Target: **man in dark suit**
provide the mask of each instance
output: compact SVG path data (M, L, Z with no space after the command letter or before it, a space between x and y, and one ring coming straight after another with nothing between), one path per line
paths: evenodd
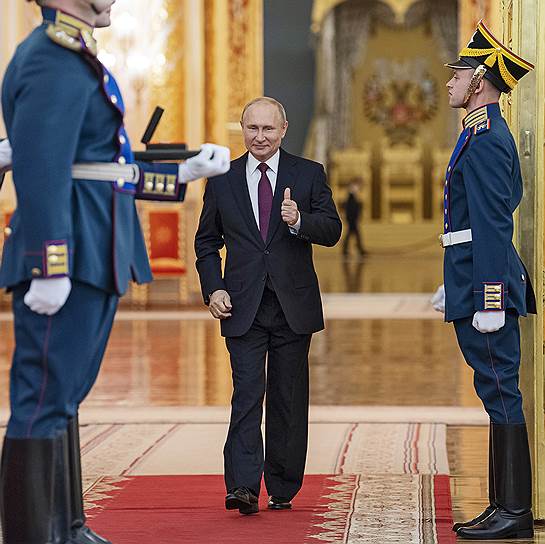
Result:
M320 291L312 259L312 243L330 247L339 241L342 227L322 165L290 154L279 148L288 126L284 109L276 100L263 97L252 101L243 111L241 122L247 153L231 163L231 173L209 179L195 243L198 270L204 299L214 317L221 320L221 330L231 357L234 389L230 426L224 450L227 509L237 509L244 514L256 513L261 480L263 473L270 498L268 508L287 510L302 484L307 449L308 415L308 354L312 333L324 329ZM262 405L267 392L265 447L264 457L261 431ZM220 251L225 246L227 250L224 275L222 273Z

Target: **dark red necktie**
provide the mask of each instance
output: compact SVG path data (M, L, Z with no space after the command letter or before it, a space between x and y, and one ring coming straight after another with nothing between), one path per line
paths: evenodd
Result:
M259 226L261 235L264 241L266 241L267 237L271 212L273 199L273 193L270 181L266 174L269 166L265 163L261 163L258 168L261 172L261 178L259 182L258 189Z

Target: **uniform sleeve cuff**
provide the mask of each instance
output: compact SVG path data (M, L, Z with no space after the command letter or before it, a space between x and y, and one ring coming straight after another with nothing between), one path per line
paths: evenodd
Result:
M32 278L57 278L70 276L70 269L71 267L69 246L67 240L62 240L51 240L43 242L43 248L41 252L29 252L25 254L26 265L29 267Z
M177 164L153 164L139 163L140 171L140 177L136 192L136 198L143 200L166 201L183 201L185 196L186 189L186 185L180 182Z
M299 212L297 222L293 225L289 226L290 233L296 235L298 234L301 226L301 215Z
M483 290L475 293L475 302L477 307L477 311L505 311L505 293L504 284L501 282L485 282L483 285Z

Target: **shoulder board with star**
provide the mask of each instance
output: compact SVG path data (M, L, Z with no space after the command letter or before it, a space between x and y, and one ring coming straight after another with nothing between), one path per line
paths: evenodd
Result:
M46 32L47 36L54 42L65 48L75 51L82 51L83 46L79 38L71 36L71 35L59 25L51 24L47 26Z
M489 117L488 119L479 123L473 127L473 132L476 136L477 135L481 134L490 130L491 126L491 120Z

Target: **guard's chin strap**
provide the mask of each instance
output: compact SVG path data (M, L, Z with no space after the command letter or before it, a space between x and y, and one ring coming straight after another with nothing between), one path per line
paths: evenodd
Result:
M487 67L484 65L479 65L476 69L468 86L464 99L463 108L467 107L468 104L471 97L475 92L487 71Z

